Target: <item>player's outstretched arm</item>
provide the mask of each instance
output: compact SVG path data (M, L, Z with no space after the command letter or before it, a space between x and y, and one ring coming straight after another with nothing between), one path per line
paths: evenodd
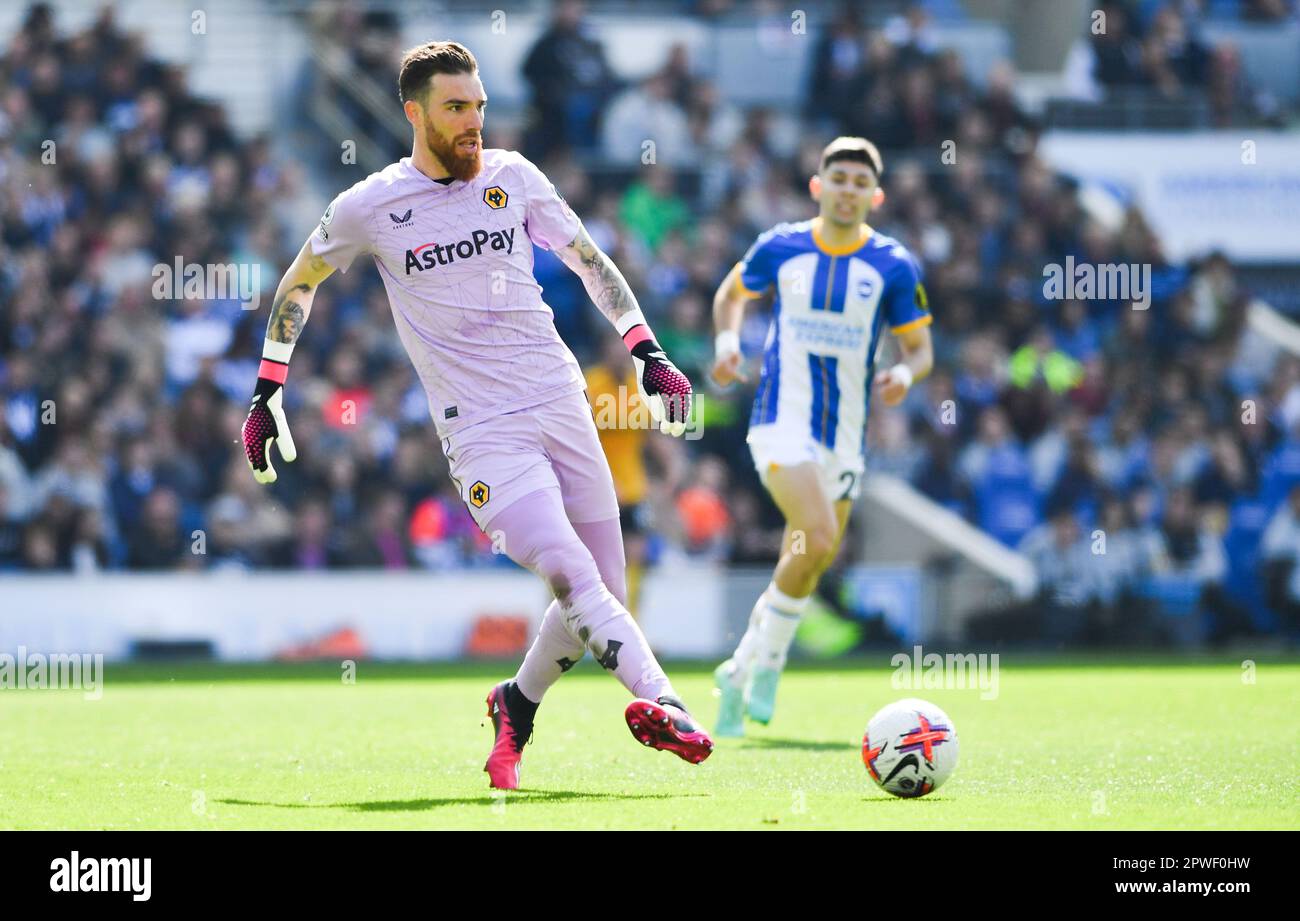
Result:
M913 383L929 374L933 366L933 350L930 326L920 326L895 334L902 354L902 361L890 368L876 373L875 385L886 405L893 406L901 402Z
M296 451L283 410L283 388L292 351L309 315L317 288L334 270L325 260L314 255L308 240L280 281L272 304L263 353L251 407L242 429L242 439L246 458L256 480L264 484L274 482L278 477L271 463L271 446L277 443L281 457L288 463L296 459Z
M739 336L746 302L762 295L747 290L741 281L742 264L737 263L728 274L719 287L713 299L713 314L715 330L715 360L711 373L713 380L724 387L737 380L744 382L749 379L743 371L743 357L741 353Z
M569 245L557 250L556 254L582 281L592 301L611 323L617 327L620 319L632 312L639 312L638 302L621 272L609 257L591 239L585 228L580 226L577 235Z
M557 257L580 277L590 298L615 327L633 357L639 394L663 433L682 436L691 413L692 389L689 380L667 357L655 339L626 280L610 258L596 246L584 228L580 227L572 242L557 251Z

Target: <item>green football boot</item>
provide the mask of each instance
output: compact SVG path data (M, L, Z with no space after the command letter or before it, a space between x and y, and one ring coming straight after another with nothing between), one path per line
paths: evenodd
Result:
M752 669L746 695L748 716L755 721L764 725L769 724L774 714L776 693L780 675L780 670L755 665Z
M719 692L719 707L714 736L738 738L744 735L745 696L743 686L736 686L732 679L732 660L727 660L717 667L714 673L715 684Z

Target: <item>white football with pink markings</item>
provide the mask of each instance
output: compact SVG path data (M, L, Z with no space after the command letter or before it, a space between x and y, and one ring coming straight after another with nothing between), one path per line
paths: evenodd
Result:
M880 787L897 797L912 798L926 795L944 783L957 765L959 747L956 729L951 719L938 707L924 700L910 698L895 702L878 711L869 721L863 742L862 757L868 772Z

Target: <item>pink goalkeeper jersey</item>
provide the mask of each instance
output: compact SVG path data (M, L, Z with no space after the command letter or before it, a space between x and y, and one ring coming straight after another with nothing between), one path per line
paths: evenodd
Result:
M359 253L371 253L384 281L399 335L424 385L440 436L483 419L532 406L585 387L579 365L556 331L553 315L533 274L533 242L547 250L569 245L578 233L581 222L542 173L518 152L485 148L481 173L469 182L438 183L424 175L406 157L354 185L331 202L310 240L313 253L344 273Z

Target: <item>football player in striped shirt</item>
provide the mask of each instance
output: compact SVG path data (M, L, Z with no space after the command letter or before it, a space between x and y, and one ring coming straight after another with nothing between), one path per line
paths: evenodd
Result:
M865 138L840 137L828 144L808 188L821 213L809 221L781 224L762 234L725 278L715 296L716 360L711 374L720 385L744 379L739 338L745 303L771 291L775 301L747 438L759 477L786 520L782 552L771 582L753 608L749 624L733 655L714 672L721 696L716 735L743 736L745 716L766 725L773 717L778 681L801 616L821 576L835 558L864 472L865 430L873 387L887 405L897 405L932 366L931 320L918 262L902 244L865 224L869 210L884 200L879 183L883 166L879 151ZM875 370L877 347L885 327L896 338L903 360L889 369Z

